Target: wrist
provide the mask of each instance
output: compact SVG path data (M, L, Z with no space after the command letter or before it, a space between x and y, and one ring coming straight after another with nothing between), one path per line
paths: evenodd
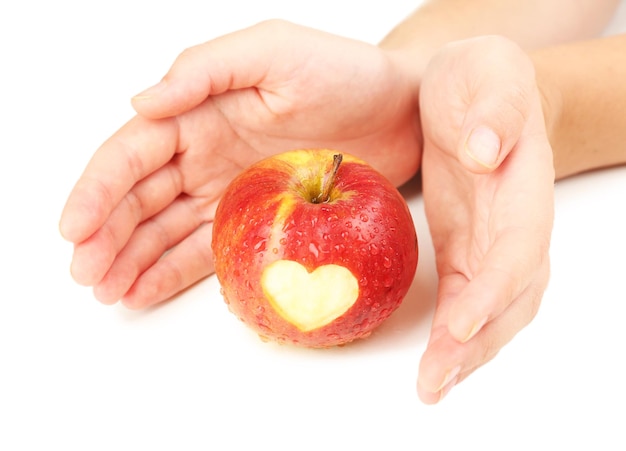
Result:
M429 57L425 57L423 53L414 51L404 48L389 48L379 47L387 57L397 72L402 74L403 78L407 79L414 90L418 91L429 59Z
M388 34L377 46L386 53L395 66L411 79L415 86L419 87L425 71L432 57L439 49L439 48L450 40L445 37L440 35L440 31L436 32L423 26L415 22L419 16L410 17L406 22L401 23Z

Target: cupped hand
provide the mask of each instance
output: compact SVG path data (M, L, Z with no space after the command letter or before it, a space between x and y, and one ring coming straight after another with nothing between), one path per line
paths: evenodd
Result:
M164 301L212 272L211 223L218 201L227 184L243 169L265 156L295 148L327 147L357 155L369 162L398 185L416 173L421 157L420 135L417 113L417 90L383 51L373 46L280 21L268 21L183 51L161 82L132 99L137 114L96 151L68 198L60 223L61 234L75 245L71 273L78 283L94 287L95 297L106 304L121 300L129 307L139 308Z
M437 301L430 339L420 364L417 392L425 403L436 403L455 385L492 358L519 331L531 321L538 309L549 275L549 247L553 218L553 193L554 173L551 148L547 136L541 101L531 61L515 44L502 38L484 37L454 43L443 48L431 62L422 82L420 104L424 137L424 149L422 166L425 209L434 245L439 282Z

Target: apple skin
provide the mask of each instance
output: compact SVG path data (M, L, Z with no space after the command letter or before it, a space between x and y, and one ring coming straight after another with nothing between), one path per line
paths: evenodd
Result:
M412 284L418 261L418 244L414 223L404 198L385 177L363 161L345 153L336 173L330 198L327 202L313 203L310 199L319 192L336 152L324 149L290 151L263 160L249 167L231 182L218 206L213 224L212 246L216 274L221 286L221 292L230 310L264 339L308 347L321 348L344 344L367 336L399 306ZM358 298L344 313L329 323L310 330L302 330L277 311L260 284L265 268L280 260L299 262L309 273L324 265L337 265L348 269L358 282Z

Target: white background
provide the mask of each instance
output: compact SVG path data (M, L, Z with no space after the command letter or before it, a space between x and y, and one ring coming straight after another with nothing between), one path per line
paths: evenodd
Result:
M66 196L96 147L133 115L128 98L157 81L183 48L274 16L374 43L415 7L416 1L359 2L215 1L139 2L129 1L87 2L63 1L5 2L0 7L0 185L2 198L0 276L0 450L45 449L84 450L378 449L393 450L424 449L626 449L624 406L626 401L624 360L626 297L626 167L592 173L556 184L556 221L552 248L553 274L538 317L493 361L455 388L440 406L422 406L415 393L417 367L427 339L436 286L433 257L420 194L413 186L405 189L421 239L421 259L414 286L402 307L368 340L347 347L319 352L262 343L227 311L214 278L208 278L166 305L138 313L96 303L90 290L73 284L68 271L72 248L57 233L57 223Z

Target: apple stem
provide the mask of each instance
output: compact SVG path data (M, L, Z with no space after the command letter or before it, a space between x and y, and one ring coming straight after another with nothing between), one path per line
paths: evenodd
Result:
M342 154L334 154L333 157L333 161L332 168L329 174L325 177L323 182L322 191L320 195L313 199L313 203L325 203L329 201L331 192L333 188L338 170L343 158Z

